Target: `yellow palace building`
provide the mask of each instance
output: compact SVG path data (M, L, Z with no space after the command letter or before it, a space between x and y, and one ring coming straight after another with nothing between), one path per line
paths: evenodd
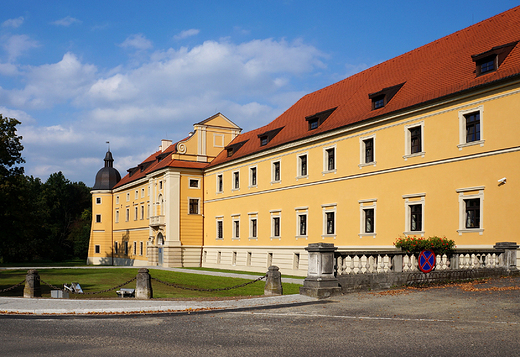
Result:
M164 140L159 150L117 181L108 152L93 189L93 221L88 261L95 264L196 266L264 272L269 265L278 265L284 274L307 275L307 253L304 248L310 243L327 242L345 250L392 250L395 239L406 235L445 236L456 241L457 248L491 248L497 241L520 241L518 231L512 223L515 219L520 185L520 6L373 67L305 96L268 125L245 133L235 124L220 113L195 125L193 135L175 144Z

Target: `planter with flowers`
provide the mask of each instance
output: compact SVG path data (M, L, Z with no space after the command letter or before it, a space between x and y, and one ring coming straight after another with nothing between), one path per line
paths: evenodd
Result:
M433 236L428 238L413 236L406 236L403 238L399 238L394 242L395 248L401 248L401 250L414 255L419 255L419 269L424 272L430 272L435 266L435 258L436 254L441 256L445 254L448 255L455 249L455 242L444 237Z

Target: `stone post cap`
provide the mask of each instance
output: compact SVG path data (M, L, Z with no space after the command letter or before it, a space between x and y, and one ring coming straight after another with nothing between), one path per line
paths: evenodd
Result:
M310 252L332 252L338 249L339 248L335 247L333 243L311 243L304 249Z
M270 271L279 271L279 267L277 266L271 266L267 269Z
M497 242L496 245L493 246L494 249L518 249L519 247L519 245L515 242Z
M149 271L149 269L145 268L140 268L138 271L138 273L148 273Z
M27 274L33 274L31 275L38 274L38 270L34 269L31 269L27 271Z

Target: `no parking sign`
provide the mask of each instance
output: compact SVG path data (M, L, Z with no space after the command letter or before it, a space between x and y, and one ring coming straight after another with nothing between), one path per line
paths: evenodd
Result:
M428 273L434 269L436 262L436 258L434 252L431 250L424 250L419 254L418 261L418 266L420 270L424 273Z

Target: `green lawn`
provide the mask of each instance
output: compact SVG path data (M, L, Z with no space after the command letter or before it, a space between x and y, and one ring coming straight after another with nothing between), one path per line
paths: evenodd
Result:
M255 275L257 276L265 273L267 270L263 273L258 272L244 271L229 270L223 269L210 268L200 267L184 267L183 269L197 270L218 272L231 273L250 275ZM300 279L303 281L306 277L289 275L282 274L283 279L284 278L289 278Z
M40 269L39 273L41 281L60 287L65 283L79 282L84 292L92 292L99 291L114 287L131 279L136 276L138 268L109 268L87 269L64 269ZM265 279L240 288L215 292L203 292L180 289L165 285L156 281L152 280L152 286L154 298L177 298L181 299L192 298L209 298L249 296L263 295ZM150 269L150 275L158 279L186 287L208 289L223 288L241 284L251 280L193 274ZM0 270L0 290L10 287L21 282L25 277L27 270ZM117 298L115 291L92 295L70 295L70 298ZM284 294L298 294L300 285L283 283ZM0 293L0 296L23 296L23 285L11 291ZM42 297L50 297L50 287L41 282ZM135 280L124 288L135 288Z

